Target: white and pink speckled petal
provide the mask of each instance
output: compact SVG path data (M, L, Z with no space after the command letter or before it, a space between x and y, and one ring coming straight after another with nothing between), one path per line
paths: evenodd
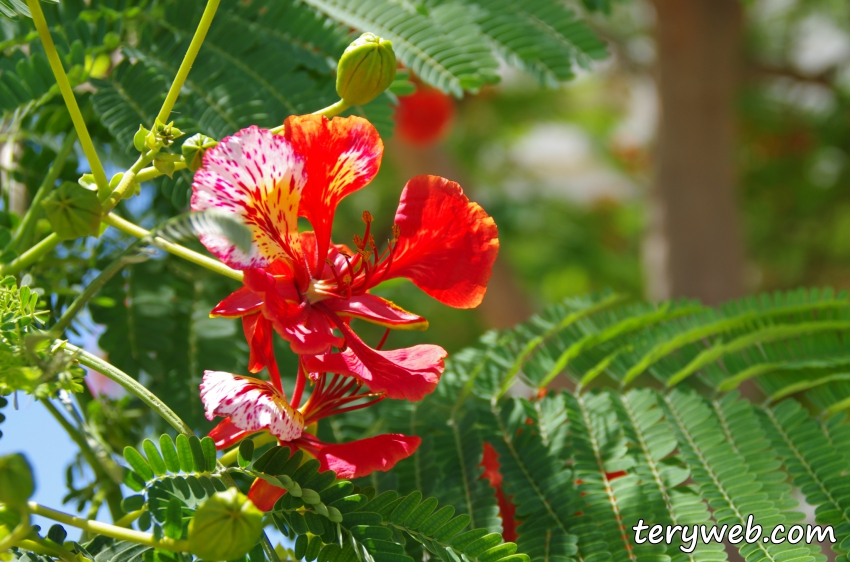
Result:
M252 126L224 139L214 148L205 153L203 163L194 176L191 209L195 211L217 208L232 212L242 218L252 231L254 243L250 252L244 253L222 236L204 235L200 241L217 257L230 266L239 269L263 267L276 260L299 261L301 254L297 221L301 193L306 183L306 177L304 157L295 151L290 141L267 130Z
M302 414L290 406L283 395L269 383L255 378L240 376L218 371L206 371L200 386L202 401L207 419L212 420L215 416L229 417L232 423L239 428L250 432L267 430L282 441L290 441L300 437L305 423Z

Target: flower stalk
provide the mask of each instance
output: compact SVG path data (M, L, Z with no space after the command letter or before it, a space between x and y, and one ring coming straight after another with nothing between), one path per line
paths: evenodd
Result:
M72 344L65 342L63 346L66 352L74 355L80 364L95 370L119 384L126 390L141 400L179 432L190 436L195 434L191 428L158 397L133 378L102 359Z
M49 508L30 501L27 505L32 514L38 515L97 534L113 538L132 542L159 549L163 549L176 552L188 552L188 540L177 540L165 537L157 539L151 534L133 530L93 520L88 520Z
M154 246L212 271L241 282L243 278L242 272L234 270L220 262L177 244L168 241L160 237L153 237L151 242ZM125 233L138 238L144 238L151 237L151 232L112 213L103 217L103 222L120 230Z
M81 144L82 148L91 168L98 190L99 195L104 196L109 193L109 183L87 128L61 60L49 31L47 23L40 5L40 0L26 0L51 68L57 82L59 89L70 115Z
M201 19L182 62L156 119L162 123L166 123L179 95L181 89L188 75L208 32L220 2L220 0L209 0L202 15ZM34 2L39 0L28 0Z

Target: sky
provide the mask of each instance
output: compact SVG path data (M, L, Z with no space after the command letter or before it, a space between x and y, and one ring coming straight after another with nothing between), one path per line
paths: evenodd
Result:
M0 439L0 455L15 453L24 453L33 469L36 485L33 501L61 511L74 512L74 505L62 506L62 498L66 494L65 481L65 468L74 458L76 446L58 423L42 405L22 393L18 394L19 409L14 409L14 401L9 397L9 405L2 410L7 419L0 426L3 435ZM40 517L35 517L33 523L41 525L44 534L52 523ZM79 531L65 526L69 539L79 538Z

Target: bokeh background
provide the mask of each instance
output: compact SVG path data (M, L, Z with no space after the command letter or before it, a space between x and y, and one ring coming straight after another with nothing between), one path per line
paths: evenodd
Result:
M429 340L454 352L475 341L485 329L509 327L545 306L569 296L608 289L651 300L687 297L713 304L756 292L807 286L849 287L850 275L850 4L843 0L624 0L614 3L609 14L587 13L588 21L607 43L611 56L578 69L574 81L546 88L514 68L501 68L502 81L458 100L422 85L415 95L399 98L394 136L387 138L384 165L373 185L344 201L334 238L344 242L361 231L360 214L368 208L387 234L403 182L416 174L430 173L456 180L497 219L502 247L485 303L475 312L451 310L401 284L387 284L380 292L431 320L428 334L392 334L391 347ZM39 501L58 506L65 495L65 473L75 449L40 405L21 402L18 409L7 408L0 451L25 450L39 470ZM27 184L26 169L39 169L38 154L24 154L32 160L15 167L10 149L0 156L3 185ZM160 203L157 186L150 184L126 211L145 223ZM108 291L80 334L94 348L99 323L109 323ZM119 404L113 419L107 406L97 419L119 433L123 430L114 420L133 413ZM129 433L112 437L134 443L140 436ZM364 331L366 341L377 341L381 333ZM152 329L151 338L165 338L167 333ZM179 279L170 290L180 291Z

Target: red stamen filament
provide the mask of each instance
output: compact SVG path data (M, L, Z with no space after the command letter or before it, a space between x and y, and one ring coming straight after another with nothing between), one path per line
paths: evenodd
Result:
M390 328L387 328L385 332L376 349L381 350L387 339L390 333Z

